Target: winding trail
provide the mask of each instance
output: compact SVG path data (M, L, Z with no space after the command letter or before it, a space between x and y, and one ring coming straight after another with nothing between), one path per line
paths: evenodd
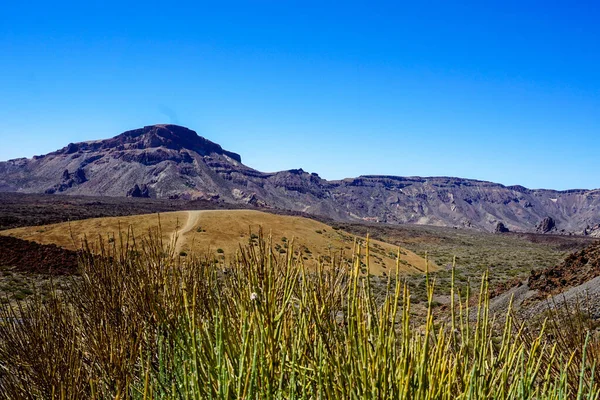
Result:
M185 242L185 238L184 235L194 229L198 222L200 217L200 214L204 211L198 210L193 211L186 211L187 219L185 225L179 230L174 231L171 237L171 242L172 244L176 239L174 255L178 255L180 252L182 247Z

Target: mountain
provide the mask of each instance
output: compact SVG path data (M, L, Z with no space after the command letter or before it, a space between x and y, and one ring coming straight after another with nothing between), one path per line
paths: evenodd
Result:
M490 231L529 231L588 234L600 235L600 190L533 190L520 186L506 186L489 182L448 177L363 176L335 181L324 180L315 173L308 173L300 169L270 173L261 172L244 165L240 156L198 135L192 130L177 125L154 125L125 132L111 139L74 143L49 154L0 162L0 191L32 193L198 199L205 199L218 202L251 204L258 207L286 209L327 216L340 220L358 220L387 223L407 223L465 227Z

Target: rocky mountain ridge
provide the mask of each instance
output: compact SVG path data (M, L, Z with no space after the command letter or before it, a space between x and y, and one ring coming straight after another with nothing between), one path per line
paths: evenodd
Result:
M534 190L519 186L506 186L490 182L448 177L363 176L334 181L323 180L317 174L298 169L269 173L260 172L243 164L240 155L226 150L189 129L174 125L153 125L125 132L111 139L74 143L46 155L0 162L0 191L32 193L196 199L238 204L249 204L260 207L292 210L327 216L339 220L357 220L395 224L406 223L462 227L502 232L513 231L538 231L548 233L600 234L600 190Z

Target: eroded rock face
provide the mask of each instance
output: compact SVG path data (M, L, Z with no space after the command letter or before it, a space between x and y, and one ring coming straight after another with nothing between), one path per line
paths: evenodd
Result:
M127 197L142 198L149 198L150 196L148 187L145 184L140 187L138 184L134 184L136 185L127 192Z
M53 186L45 190L44 193L49 194L53 194L59 192L63 192L73 187L73 186L81 184L87 181L84 169L80 167L74 173L70 173L68 169L65 169L63 172L61 181Z
M595 234L590 227L600 225L600 190L574 190L568 191L532 190L519 186L504 186L496 183L449 177L362 176L330 182L300 168L272 173L258 171L241 163L241 157L198 135L190 129L174 125L153 125L125 132L110 139L73 143L55 152L29 159L18 159L0 163L0 191L105 196L153 197L169 199L200 199L236 204L247 204L261 207L285 209L323 215L339 220L427 224L478 229L494 232L499 228L497 221L514 231L536 231L537 223L549 216L552 221L540 225L541 231L558 232L549 225L559 225L566 232Z
M556 230L556 224L555 220L551 217L545 217L537 226L536 228L537 232L542 233L548 233L554 230Z
M79 145L80 150L84 150L88 148L95 149L112 149L124 150L159 148L175 150L190 150L202 156L214 154L223 155L241 163L241 158L239 154L223 150L221 146L200 136L194 131L187 128L175 125L153 125L142 128L125 132L113 138L99 142L88 142L83 146Z
M495 229L495 233L508 233L509 231L509 230L505 225L504 223L500 222L498 222Z
M78 168L72 176L72 178L76 184L81 184L87 181L86 174L85 176L85 172L82 168Z

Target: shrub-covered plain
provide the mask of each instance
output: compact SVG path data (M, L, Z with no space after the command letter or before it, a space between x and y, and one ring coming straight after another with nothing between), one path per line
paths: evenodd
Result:
M172 244L162 244L159 234L152 234L140 242L124 235L92 252L87 246L81 254L80 276L72 281L69 289L17 304L0 305L0 397L11 399L205 399L340 399L583 399L600 397L594 364L599 353L596 339L582 323L566 335L557 321L535 329L520 324L509 314L494 317L488 313L487 276L483 277L478 297L452 290L451 304L442 317L433 318L434 281L426 281L429 308L422 323L411 318L411 296L401 274L388 274L384 290L375 295L369 272L369 248L357 245L350 263L343 257L331 257L317 265L306 265L290 240L287 252L275 251L263 236L227 259L176 255ZM572 339L567 343L560 340L562 334Z

